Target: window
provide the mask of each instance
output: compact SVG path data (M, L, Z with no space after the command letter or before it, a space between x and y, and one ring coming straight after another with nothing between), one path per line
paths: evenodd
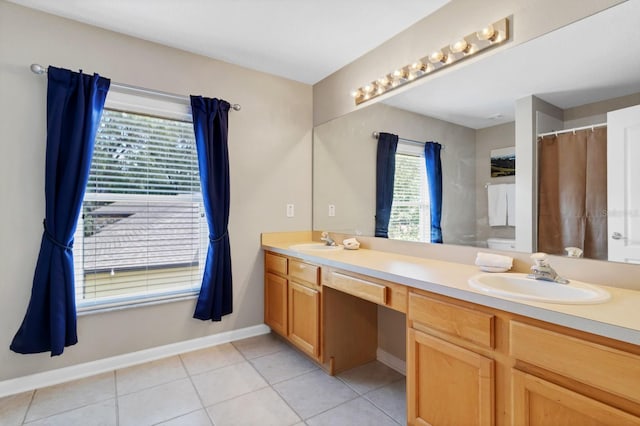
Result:
M208 233L200 189L194 133L188 105L127 93L109 92L96 139L88 183L76 232L74 253L76 302L79 311L172 298L190 296L199 290L208 242Z
M421 146L399 142L396 154L396 166L394 182L394 192L388 234L390 239L426 242L430 242L430 220L429 199L424 154Z

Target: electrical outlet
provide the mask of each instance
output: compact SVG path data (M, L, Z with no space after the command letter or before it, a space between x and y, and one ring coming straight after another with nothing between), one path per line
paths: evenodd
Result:
M294 208L294 204L287 204L286 207L286 213L287 217L294 217L295 213Z
M335 205L333 204L329 204L328 209L328 216L330 217L334 217L335 215Z

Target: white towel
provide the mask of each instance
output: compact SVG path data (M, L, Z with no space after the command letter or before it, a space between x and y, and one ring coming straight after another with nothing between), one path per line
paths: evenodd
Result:
M490 226L507 226L507 204L506 185L502 184L495 184L493 185L489 185L487 189L488 199L488 218Z
M494 267L498 268L511 269L513 263L513 259L512 257L490 253L478 252L475 262L476 266Z
M515 184L508 184L504 186L506 186L507 207L507 225L516 227L516 195Z

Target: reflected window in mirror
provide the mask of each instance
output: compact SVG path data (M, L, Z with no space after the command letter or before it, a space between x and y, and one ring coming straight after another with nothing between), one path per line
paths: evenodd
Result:
M395 158L396 163L393 200L389 225L389 238L409 241L430 242L430 217L429 194L425 169L424 151L422 147L399 141Z

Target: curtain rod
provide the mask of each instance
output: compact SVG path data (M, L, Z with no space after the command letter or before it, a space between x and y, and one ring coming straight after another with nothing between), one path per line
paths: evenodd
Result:
M403 141L403 142L421 145L423 146L426 142L403 138L399 137L399 141ZM377 140L379 137L379 132L372 132L372 137ZM445 150L445 146L441 144L441 150Z
M159 96L166 98L169 98L180 101L189 105L190 103L189 98L186 96L178 95L169 93L126 84L118 83L112 81L111 86L121 89ZM32 72L38 75L47 74L47 68L37 64L31 64L30 68ZM231 104L231 108L236 111L241 111L241 104Z
M593 130L598 127L606 127L608 123L604 122L606 123L600 123L592 125L585 126L568 129L561 130L538 134L537 137L541 137L553 135L557 136L559 134L567 133L572 132L575 134L576 131L585 130L589 129Z

